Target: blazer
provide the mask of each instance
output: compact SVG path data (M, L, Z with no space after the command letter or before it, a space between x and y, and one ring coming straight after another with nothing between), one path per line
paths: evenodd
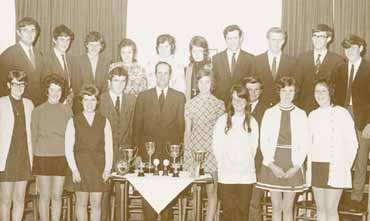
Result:
M146 153L144 144L148 141L154 141L156 144L156 149L154 157L165 158L170 158L165 148L167 143L174 144L178 144L183 142L184 130L185 129L184 114L185 97L183 93L170 88L168 89L162 112L160 110L160 106L155 87L142 92L138 95L135 108L133 130L134 142L139 148L139 153L145 160L147 155Z
M352 102L353 110L355 125L358 130L363 130L366 125L370 123L370 62L366 60L362 59L361 63L354 79L352 83ZM340 65L333 76L332 81L334 85L335 89L334 96L336 104L343 106L345 105L345 102L348 85L348 62Z
M115 109L114 104L108 91L107 91L100 95L100 102L98 110L100 114L108 119L111 125L112 130L113 142L113 163L117 162L119 155L119 149L121 146L126 147L130 147L132 144L132 130L133 118L135 107L136 98L135 95L128 94L124 93L122 94L122 98L120 111L120 115L118 115Z
M261 128L260 144L263 157L263 164L267 166L274 161L275 152L276 150L280 127L281 111L278 105L276 105L266 110L265 114L262 121ZM291 112L291 122L292 152L291 159L294 166L302 166L306 157L308 150L309 145L308 134L308 122L306 113L296 106Z
M315 80L324 78L330 80L334 71L340 64L344 63L344 59L342 57L335 53L328 51L321 65L320 66L319 73L315 75L316 67L314 63L314 57L312 49L311 51L305 52L298 56L296 65L295 76L297 82L297 86L298 92L296 96L296 103L299 107L303 109L308 113L314 109L318 107L314 99L313 92L313 84Z
M27 72L28 83L23 96L30 99L37 106L43 102L43 97L41 90L41 72L43 68L43 61L41 52L35 48L33 49L35 58L36 68L34 68L31 62L27 56L21 45L18 43L12 46L11 46L4 51L0 56L0 96L8 95L8 92L6 84L7 78L9 71L14 70L21 70Z
M273 78L270 67L268 57L268 53L266 52L255 57L256 63L256 69L255 73L258 78L262 81L263 85L263 92L260 99L266 102L274 104L278 103L280 99L276 89L276 85L275 84L281 77L286 76L294 76L295 58L294 58L283 53L281 55L276 76L275 79Z
M66 81L66 85L65 89L63 93L62 102L63 102L65 98L68 94L71 88L70 82L71 80L72 62L71 57L67 54L65 54L65 58L67 67L67 70L63 70L63 68L58 59L54 51L54 49L52 49L47 56L44 57L44 63L41 80L43 80L47 75L52 74L58 74L62 76L65 80Z
M0 135L0 171L5 171L6 163L10 147L12 136L14 124L14 118L13 111L11 103L9 96L5 96L0 98L0 120L1 124ZM31 128L31 114L34 107L33 103L27 98L22 99L24 106L25 116L28 148L28 152L31 166L32 169L33 153L32 149Z
M74 58L73 57L71 78L72 82L72 88L75 94L78 94L83 84L93 84L98 87L100 92L105 91L107 88L108 73L109 67L109 63L105 57L103 57L100 53L99 57L95 75L95 78L94 78L89 58L88 58L87 54L83 54Z
M228 60L227 51L225 50L213 56L212 61L214 75L215 81L215 86L214 95L218 98L228 103L230 99L230 90L233 84L240 84L243 79L247 76L253 75L255 68L255 58L253 55L241 50L237 59L235 68L234 73L230 73L230 66Z

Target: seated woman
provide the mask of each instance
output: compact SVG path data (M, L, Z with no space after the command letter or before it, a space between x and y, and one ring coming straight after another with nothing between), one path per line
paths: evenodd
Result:
M319 106L309 114L308 120L310 132L309 136L310 144L310 149L308 154L307 169L307 182L312 186L314 194L317 211L317 217L319 221L339 221L338 208L339 201L341 197L343 189L348 188L352 188L351 169L357 152L358 144L354 122L349 112L344 108L334 104L332 98L333 94L333 89L330 85L327 80L319 80L314 83L314 97Z
M31 114L34 107L32 101L23 97L24 92L27 85L27 74L23 71L9 71L7 78L7 86L10 92L8 96L4 96L0 98L0 120L1 124L0 131L0 220L10 220L11 216L13 221L21 221L23 216L25 192L28 181L32 179L31 171L33 158L30 126L31 122Z
M109 190L109 185L107 182L111 173L113 157L112 136L111 126L108 119L96 112L95 113L98 101L99 90L93 85L84 85L80 91L79 98L83 108L82 113L78 114L68 121L65 137L65 148L67 161L69 166L69 170L66 177L66 189L75 192L76 196L76 216L79 221L87 220L87 209L88 199L90 199L91 211L90 217L92 221L101 221L101 203L102 193Z
M249 100L249 94L245 87L238 85L234 85L231 89L231 95L226 114L222 115L217 121L213 131L213 141L212 145L217 164L218 180L219 190L223 211L221 219L223 221L233 220L234 221L243 221L248 220L249 214L249 203L251 198L253 185L256 181L255 164L254 160L258 145L259 128L257 123L250 113Z
M147 80L145 70L137 61L137 47L134 41L127 38L122 40L119 44L118 49L119 47L120 57L121 61L114 63L110 65L110 70L112 70L116 67L123 67L128 71L129 79L124 93L131 94L137 96L140 92L147 89Z
M277 83L277 88L279 93L280 99L279 103L265 111L261 126L261 130L260 145L263 157L263 163L260 172L260 179L256 186L263 189L270 191L272 203L272 221L281 221L283 212L283 221L289 221L293 220L293 208L296 192L301 192L305 190L304 176L302 167L306 157L309 145L308 138L308 125L306 113L292 103L296 93L296 83L294 79L290 77L282 77Z
M72 112L69 106L60 103L62 97L65 92L66 83L65 78L58 74L52 74L46 76L43 81L44 90L48 100L34 109L32 113L31 127L32 137L32 143L34 155L34 160L32 172L36 177L37 188L40 194L39 207L40 221L49 220L49 208L51 200L51 220L60 220L62 203L62 196L66 172L68 168L67 162L65 158L65 133L67 122L72 117Z

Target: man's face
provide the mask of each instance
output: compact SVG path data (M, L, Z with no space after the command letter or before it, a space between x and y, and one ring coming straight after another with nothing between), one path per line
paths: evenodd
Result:
M27 25L23 27L22 27L17 30L17 35L20 37L20 41L26 45L29 46L31 46L35 40L37 34L36 27L33 25Z
M285 41L285 39L284 34L280 33L276 33L272 32L269 35L268 39L268 43L269 51L270 51L275 54L277 54L281 52L281 49Z
M248 83L247 82L246 87L249 93L250 98L250 102L254 102L258 100L262 92L262 91L260 83Z
M93 57L98 55L100 52L102 48L102 45L100 41L96 41L94 42L90 42L86 45L87 49L87 53L91 56Z
M164 64L159 64L156 71L156 82L158 87L163 88L167 87L169 85L170 75L170 69L168 65Z
M53 39L54 45L55 43L55 48L59 51L64 54L68 49L70 45L71 40L70 36L59 36L55 39Z
M331 37L328 36L327 32L321 31L322 32L317 32L313 33L312 37L313 45L315 50L322 50L327 48L327 44L330 42L331 38Z
M226 43L228 49L232 51L236 51L241 48L242 43L243 41L243 37L241 36L239 36L239 31L237 30L229 32L228 32L225 39Z
M345 48L345 54L347 58L351 63L355 63L361 56L361 53L363 49L363 46L358 46L360 45L352 44L354 45L350 45L352 46L348 48Z
M120 76L114 75L111 80L108 81L109 87L112 92L117 95L123 94L122 93L126 86L126 80L127 82L126 76Z

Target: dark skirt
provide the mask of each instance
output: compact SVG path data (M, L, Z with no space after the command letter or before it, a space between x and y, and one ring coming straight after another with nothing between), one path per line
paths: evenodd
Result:
M32 171L33 175L48 176L65 176L68 166L65 156L45 157L47 156L34 156L33 161L33 166Z
M280 178L276 177L270 168L264 165L262 165L258 182L256 185L259 188L271 191L288 192L301 192L306 189L305 184L303 172L302 170L298 170L292 177L288 178ZM291 148L276 148L275 156L274 159L274 163L286 172L294 166L291 160Z
M312 182L312 187L330 189L339 189L328 185L329 173L329 169L330 163L326 162L312 162L311 167L312 165L312 179L311 184Z

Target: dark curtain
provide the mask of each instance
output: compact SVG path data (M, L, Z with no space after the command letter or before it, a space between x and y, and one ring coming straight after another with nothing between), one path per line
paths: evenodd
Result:
M84 41L86 34L91 31L98 31L103 34L106 44L104 54L108 57L114 60L118 57L118 42L126 36L126 32L127 0L16 0L16 13L17 21L26 16L30 16L36 19L39 23L41 27L41 33L35 46L45 53L53 47L52 40L52 32L55 27L61 24L68 26L75 34L75 39L72 43L69 53L73 55L81 54L85 52Z

